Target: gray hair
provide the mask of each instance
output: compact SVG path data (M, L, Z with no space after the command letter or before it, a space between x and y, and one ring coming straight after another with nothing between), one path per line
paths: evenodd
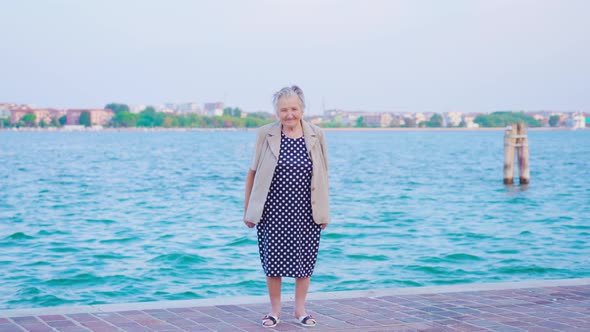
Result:
M295 85L289 87L285 87L281 89L273 95L273 105L276 113L278 109L279 100L284 97L291 97L295 96L298 97L302 112L304 110L306 105L305 102L305 98L302 89Z

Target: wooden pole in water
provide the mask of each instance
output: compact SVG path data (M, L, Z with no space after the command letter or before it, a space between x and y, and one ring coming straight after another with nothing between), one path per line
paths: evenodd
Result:
M514 162L515 158L516 132L516 125L512 124L512 125L507 126L504 138L504 184L514 184Z
M519 123L517 126L518 130L517 131L518 139L517 148L518 152L519 172L519 181L520 185L529 184L530 180L529 159L528 137L527 136L526 127L524 123Z

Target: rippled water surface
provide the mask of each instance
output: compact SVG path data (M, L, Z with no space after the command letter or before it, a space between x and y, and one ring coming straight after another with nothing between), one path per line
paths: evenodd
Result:
M0 309L9 308L203 298L267 294L258 255L255 231L245 227L241 221L244 179L255 137L255 132L34 132L28 133L0 132ZM526 188L502 185L503 147L502 132L431 132L328 132L333 223L323 232L319 257L311 288L311 292L536 279L590 277L590 167L590 131L530 131L531 185ZM287 280L285 288L291 291L292 281Z

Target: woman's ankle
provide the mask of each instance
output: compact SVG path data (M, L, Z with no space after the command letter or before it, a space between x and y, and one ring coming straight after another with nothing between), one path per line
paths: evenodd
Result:
M303 309L295 310L294 313L295 318L299 318L299 317L307 315L307 312L304 307Z
M275 309L277 308L271 308L270 313L272 315L276 317L280 317L281 313L281 308Z

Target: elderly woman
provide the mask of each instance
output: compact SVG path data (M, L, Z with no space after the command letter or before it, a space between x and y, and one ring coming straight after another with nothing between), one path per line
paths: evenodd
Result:
M274 327L279 323L281 311L281 287L282 277L295 277L295 301L294 316L302 326L315 326L317 321L306 312L305 302L319 247L320 234L330 221L328 181L328 168L326 144L322 130L302 119L305 107L305 100L302 90L296 86L283 88L274 95L273 102L278 121L262 127L258 130L255 153L246 179L244 223L250 228L257 227L260 258L265 273L271 305L271 312L262 319L263 327Z

